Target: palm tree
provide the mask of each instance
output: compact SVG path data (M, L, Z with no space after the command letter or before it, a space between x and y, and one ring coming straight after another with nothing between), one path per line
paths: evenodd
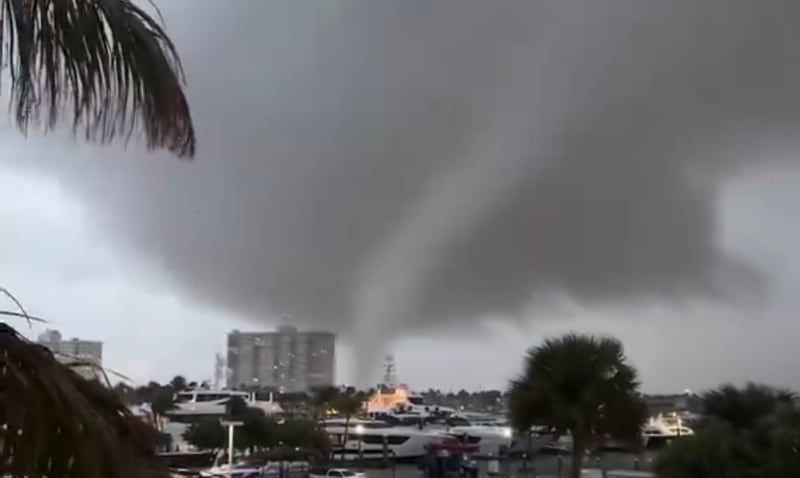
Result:
M165 149L183 158L195 155L195 136L190 110L183 88L183 71L174 45L161 26L131 0L0 0L0 17L5 63L9 66L11 99L17 126L24 135L34 126L50 132L64 119L71 124L73 132L89 141L104 143L142 133L149 149ZM47 476L54 478L80 476L84 478L168 476L168 471L155 454L157 433L132 415L115 393L96 382L83 379L43 347L29 342L6 323L0 323L0 382L0 413L3 474L14 477ZM24 310L0 312L3 316L30 319Z
M784 408L793 407L796 399L796 394L792 391L760 384L748 383L743 388L739 388L729 383L705 392L702 396L702 410L705 418L725 421L736 429L747 429L753 427L763 420L773 416Z
M26 135L31 126L40 126L46 131L54 129L63 118L72 124L73 132L88 140L106 143L120 137L126 140L134 133L143 133L148 148L168 150L181 157L192 157L195 151L195 135L188 103L183 90L183 72L175 46L159 24L132 0L75 0L63 1L41 0L0 0L2 32L11 81L10 90L16 122L22 133Z
M666 478L720 477L729 476L764 476L768 477L799 476L800 468L800 414L794 405L795 394L791 391L760 384L749 383L742 387L726 384L702 394L702 405L705 421L695 434L672 444L659 456L656 466L659 476Z
M169 384L173 391L177 393L187 389L188 385L186 378L181 375L177 375L172 378Z
M154 420L159 431L163 429L164 418L167 414L169 412L177 408L175 397L172 388L167 386L159 389L152 397L150 401L150 408L152 412Z
M640 440L641 427L646 417L645 407L638 392L639 383L635 368L629 364L621 343L613 338L571 333L557 338L548 339L541 345L530 349L526 355L523 373L509 384L509 405L512 424L520 432L528 432L533 425L545 426L558 434L571 433L573 445L571 473L572 478L579 478L585 451L604 437L631 443Z
M242 397L238 396L232 396L228 401L226 405L226 414L229 420L239 420L246 416L250 412L250 408L246 401Z
M349 428L351 418L363 411L365 402L368 398L367 392L357 390L353 387L347 387L336 396L333 401L333 405L339 414L345 417L345 427L343 441L346 444L349 438Z
M338 387L332 386L322 386L312 390L311 405L316 419L318 419L325 416L327 410L334 407L336 398L338 397L341 391Z

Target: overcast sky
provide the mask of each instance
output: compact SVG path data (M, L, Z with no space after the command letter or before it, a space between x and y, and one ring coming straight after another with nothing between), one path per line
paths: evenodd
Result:
M800 33L796 26L800 5L776 0L767 8L743 1L644 3L633 0L489 3L476 0L341 1L171 0L159 4L185 64L199 139L197 160L185 163L163 154L146 154L138 144L100 148L57 136L21 138L6 125L0 139L0 206L4 226L0 241L0 280L35 314L49 319L64 335L103 340L106 366L139 381L164 380L179 372L193 379L211 378L214 351L221 351L229 329L268 330L285 319L303 328L329 329L342 335L340 379L363 382L374 380L382 353L395 351L400 378L416 388L500 387L518 370L523 351L551 334L572 330L613 334L623 340L649 391L673 391L751 379L800 388L796 362L800 222L795 219L800 173L796 165L800 124ZM44 328L20 325L32 338Z

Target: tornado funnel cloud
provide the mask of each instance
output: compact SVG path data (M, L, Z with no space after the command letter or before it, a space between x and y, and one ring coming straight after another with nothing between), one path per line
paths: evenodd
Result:
M731 283L738 293L764 286L760 275L720 246L719 190L731 177L769 166L775 144L800 134L800 28L800 3L793 1L609 1L359 0L352 2L251 1L232 4L209 0L169 0L161 8L185 63L199 141L197 160L187 165L130 150L111 161L108 149L51 154L41 167L79 197L107 240L165 271L183 298L215 306L266 329L285 316L300 327L332 330L356 343L357 379L364 384L374 381L380 358L397 339L449 328L472 328L487 316L514 318L533 295L555 289L585 306L652 300L667 304L696 298L724 300Z

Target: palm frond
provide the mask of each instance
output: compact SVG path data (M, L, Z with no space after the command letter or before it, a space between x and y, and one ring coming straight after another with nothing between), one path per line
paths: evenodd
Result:
M98 381L85 380L59 361L44 347L27 341L8 325L0 324L0 447L0 473L15 478L42 476L80 478L105 478L109 476L136 478L147 476L168 477L168 471L157 457L155 450L156 432L135 418L111 391Z
M13 316L21 317L26 319L29 325L31 325L31 318L28 314L27 311L18 298L7 289L4 287L0 286L0 294L6 297L11 300L15 307L17 308L18 312L6 311L0 311L0 315Z
M332 403L334 407L338 412L347 417L357 415L364 407L365 402L367 398L364 392L356 390L354 387L349 387L340 393L334 398Z
M42 126L45 132L54 128L67 109L75 135L82 131L87 140L105 143L124 136L126 143L134 133L143 133L148 148L168 150L181 157L192 157L195 151L195 135L188 103L183 90L183 72L175 46L159 23L130 0L0 0L0 32L4 44L2 61L10 67L12 105L17 125L25 135L32 126Z
M47 323L48 321L42 318L30 315L25 313L13 311L4 310L0 310L0 316L25 319L28 323L32 322L43 323Z
M510 421L517 432L524 433L534 426L539 425L551 427L556 426L563 432L572 425L570 418L552 399L552 395L546 389L538 388L522 376L510 383L508 404Z

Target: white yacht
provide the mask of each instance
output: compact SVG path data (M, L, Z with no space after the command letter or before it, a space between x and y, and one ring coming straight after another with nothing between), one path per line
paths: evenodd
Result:
M693 430L685 425L680 416L666 416L661 415L650 418L643 428L642 433L643 444L645 448L653 448L661 446L676 438L683 436L689 436L694 434Z
M480 423L480 424L470 422L462 416L455 415L448 417L437 417L416 413L383 413L374 415L375 421L386 422L389 426L401 429L416 428L420 430L425 430L435 436L455 438L468 444L476 446L480 454L498 454L502 447L510 448L513 444L513 433L510 427L501 425L498 421Z
M328 435L333 448L333 456L339 458L354 459L361 455L366 459L377 459L383 457L385 441L388 455L392 458L400 460L417 458L426 454L425 446L432 442L439 442L445 437L441 432L427 428L421 428L417 426L397 426L387 422L378 420L364 420L351 418L347 430L347 440L345 441L346 419L342 418L325 419L322 424Z
M508 419L504 416L493 414L470 412L459 412L457 416L463 418L468 421L471 425L476 426L499 427L504 427L509 426Z
M499 454L502 448L510 449L514 443L512 428L502 421L495 417L481 416L476 416L474 421L469 419L467 415L456 415L447 418L443 423L439 422L438 426L445 426L444 430L448 435L462 440L469 444L477 445L479 453L488 455L493 454Z
M280 413L281 409L278 403L273 401L271 393L267 401L257 400L255 394L242 391L228 390L207 390L200 389L180 391L176 394L175 401L176 408L167 414L172 417L206 415L221 415L225 414L228 401L234 397L241 397L249 407L262 409L266 414Z
M684 423L681 417L676 415L659 415L654 417L650 417L641 429L641 434L642 444L645 449L658 449L666 445L673 440L685 436L690 436L694 434L694 431ZM603 448L608 449L625 449L627 445L610 439L606 440Z

